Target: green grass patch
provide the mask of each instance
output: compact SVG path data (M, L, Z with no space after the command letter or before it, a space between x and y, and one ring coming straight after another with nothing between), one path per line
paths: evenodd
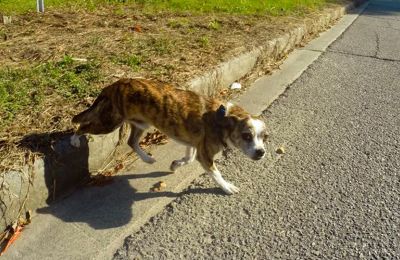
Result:
M154 54L159 55L165 55L170 54L173 50L175 43L175 41L168 38L151 38L146 40L146 41L141 43L141 45L144 45L142 49L146 48L152 51Z
M209 28L215 30L219 30L221 26L221 25L218 21L214 20L210 22L208 26Z
M0 113L1 119L0 127L13 119L18 112L24 109L34 110L41 105L46 97L54 94L58 94L68 100L78 99L89 96L96 96L99 91L94 85L102 80L99 63L95 61L90 61L86 63L75 62L71 57L65 56L60 62L47 62L35 67L17 68L0 68Z
M112 59L113 62L117 64L121 64L126 65L133 69L135 71L139 71L142 61L141 57L140 57L136 55L127 55L120 57L116 57Z
M188 19L184 18L173 18L168 21L167 26L171 27L172 28L185 28L190 26L190 21Z
M334 2L334 0L72 0L68 1L62 0L45 0L45 8L68 8L75 9L94 10L101 5L109 5L118 6L115 12L119 13L123 12L122 6L134 6L142 8L145 12L152 13L162 11L183 12L206 13L221 13L244 14L260 14L281 15L297 13L301 13L305 10L318 8L328 2ZM23 13L36 10L36 0L0 0L0 12L11 13Z
M209 38L207 36L203 36L199 38L198 41L200 45L200 46L204 48L209 46L210 42Z

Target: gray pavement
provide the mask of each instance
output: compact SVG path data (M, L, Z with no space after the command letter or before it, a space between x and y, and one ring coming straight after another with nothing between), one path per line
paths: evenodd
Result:
M400 1L372 1L367 9L330 48L315 61L263 115L271 135L269 143L270 155L262 162L252 162L236 151L231 151L218 161L219 167L224 176L240 188L242 193L232 196L224 196L207 176L200 177L178 198L137 232L128 237L123 246L115 254L115 259L193 259L322 259L400 259L400 93ZM287 152L283 155L274 154L273 149L283 145Z

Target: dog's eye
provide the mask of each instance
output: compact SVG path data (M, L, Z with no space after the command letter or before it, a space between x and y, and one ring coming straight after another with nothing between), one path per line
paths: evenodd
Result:
M268 138L269 136L266 132L263 136L263 141L265 142Z
M242 139L246 141L251 141L252 139L252 135L249 133L242 133Z

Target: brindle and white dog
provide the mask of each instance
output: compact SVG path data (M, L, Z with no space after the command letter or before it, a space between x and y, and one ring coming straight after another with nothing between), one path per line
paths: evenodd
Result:
M139 140L144 130L152 125L173 139L187 146L185 156L181 159L173 161L170 167L172 171L197 159L206 171L227 194L237 193L239 189L232 184L224 180L214 163L214 156L226 146L236 147L253 160L259 160L265 156L264 140L267 136L264 122L257 118L250 115L240 107L229 103L225 104L216 99L199 95L191 91L177 89L169 85L155 81L140 78L122 79L104 88L91 107L74 117L71 122L81 124L71 140L71 144L79 145L78 136L86 133L93 134L103 134L110 133L125 122L131 126L131 132L128 143L137 153L144 162L152 163L156 161L139 147Z

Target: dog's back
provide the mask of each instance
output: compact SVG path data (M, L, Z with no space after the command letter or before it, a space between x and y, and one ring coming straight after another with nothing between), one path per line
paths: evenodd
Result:
M155 81L141 78L135 78L133 79L121 79L114 83L104 88L92 106L87 110L79 114L73 118L73 123L80 123L82 130L79 134L84 132L96 134L105 133L116 128L124 121L150 124L157 128L172 138L185 143L191 143L196 142L196 139L202 137L206 121L208 121L208 111L215 111L221 105L220 101L199 95L191 91L181 90L169 85ZM211 127L208 123L206 127Z

